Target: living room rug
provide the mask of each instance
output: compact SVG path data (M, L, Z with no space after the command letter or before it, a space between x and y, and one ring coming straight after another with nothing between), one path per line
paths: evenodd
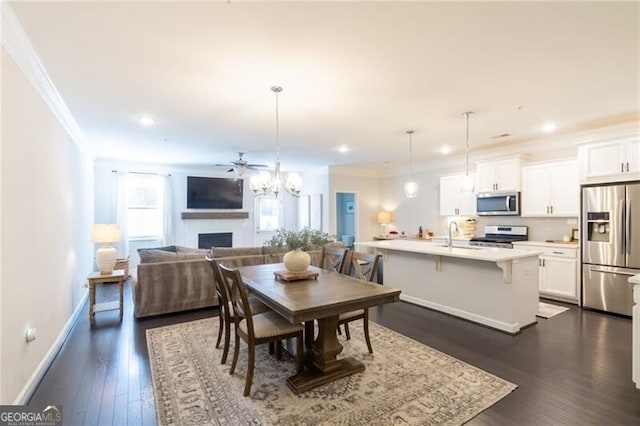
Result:
M568 310L569 308L561 306L546 303L542 302L539 302L539 307L538 312L536 316L547 319L559 314Z
M256 348L256 364L250 397L242 397L246 375L246 345L242 343L238 365L234 375L229 375L232 350L227 365L220 365L222 350L215 348L218 326L217 317L147 330L147 337L158 423L164 425L379 425L398 424L461 425L511 393L518 386L374 323L370 323L370 333L374 354L368 353L361 326L356 323L351 329L351 340L339 339L344 347L342 355L354 357L366 365L365 371L316 388L300 395L294 395L286 385L286 378L296 373L292 356L284 356L280 361L268 353L268 344Z

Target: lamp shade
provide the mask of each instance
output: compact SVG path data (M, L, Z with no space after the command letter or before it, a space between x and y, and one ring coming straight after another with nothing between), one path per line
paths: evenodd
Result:
M377 220L378 224L387 224L391 223L391 212L387 211L380 211L377 215Z
M93 228L92 237L92 242L97 243L109 243L118 242L120 239L120 226L117 224L94 224Z

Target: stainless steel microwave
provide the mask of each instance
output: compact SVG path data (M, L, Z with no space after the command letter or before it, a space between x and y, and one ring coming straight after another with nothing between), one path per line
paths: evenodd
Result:
M476 211L478 216L513 216L520 215L520 192L487 192L483 193L478 193L476 197Z

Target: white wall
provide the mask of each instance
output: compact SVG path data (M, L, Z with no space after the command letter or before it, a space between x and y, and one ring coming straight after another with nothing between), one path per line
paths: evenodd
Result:
M2 95L1 196L2 214L1 221L2 247L0 252L2 295L0 302L1 349L0 368L2 381L1 404L13 404L47 358L87 291L83 285L93 265L93 251L90 239L93 216L93 175L90 157L75 143L3 47L2 54ZM25 341L26 327L35 327L38 331L38 338L30 344Z
M330 233L329 218L329 170L327 166L319 169L303 174L303 195L321 195L322 205L321 209L322 221L322 231Z
M192 219L186 220L181 218L181 213L185 211L198 211L186 208L186 186L187 176L222 177L227 178L231 175L225 171L215 168L192 167L169 165L128 163L119 161L101 160L95 162L95 190L96 194L95 217L96 223L108 222L114 219L112 213L115 204L114 199L116 195L114 191L114 169L123 172L137 172L156 173L165 175L170 173L173 185L173 194L174 244L190 247L197 247L198 243L197 237L199 233L221 232L233 232L233 247L249 247L255 245L255 200L253 194L248 186L249 176L244 176L244 188L243 209L234 211L246 211L249 215L249 219ZM283 202L283 226L288 229L295 229L297 220L297 200L287 194L279 194ZM130 257L130 268L135 268L139 261L137 248L160 246L164 242L157 240L130 241L129 253ZM127 253L118 253L118 257L126 257Z
M329 216L329 233L336 234L336 215L337 209L336 198L338 192L354 193L356 202L355 211L356 211L355 224L355 241L362 241L371 240L373 236L379 234L379 226L377 223L377 213L380 208L380 179L375 175L371 175L363 174L357 175L355 171L351 171L336 167L329 167L329 198L328 202ZM338 234L338 238L342 237Z

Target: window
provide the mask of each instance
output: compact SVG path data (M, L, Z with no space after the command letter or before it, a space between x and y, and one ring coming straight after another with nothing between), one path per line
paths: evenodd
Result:
M161 239L162 235L163 194L162 187L162 180L158 175L129 174L127 177L127 203L128 209L127 214L129 239Z
M260 231L276 231L280 226L280 204L278 198L266 197L257 198L258 202L258 209L259 227Z

